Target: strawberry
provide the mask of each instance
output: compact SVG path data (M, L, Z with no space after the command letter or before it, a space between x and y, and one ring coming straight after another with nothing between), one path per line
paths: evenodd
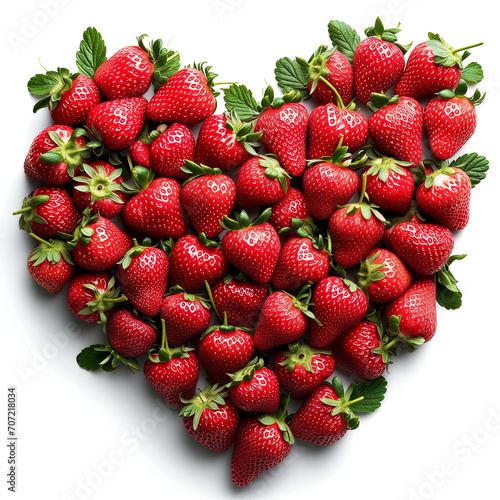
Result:
M189 400L183 400L184 404L179 415L183 417L184 426L190 436L207 448L212 451L220 453L227 451L233 444L240 420L240 412L228 397L228 392L223 388L216 384L208 386Z
M357 283L360 288L364 290L370 301L377 303L382 303L387 302L399 296L411 285L413 277L411 272L405 266L398 256L389 250L381 248L375 248L369 252L361 263L357 276Z
M101 102L101 97L98 89L93 80L84 74L71 74L66 68L58 68L57 71L48 71L44 74L37 74L28 81L28 90L33 95L43 97L34 105L33 113L48 106L51 118L56 124L74 126L85 123L86 118L91 109Z
M293 289L300 288L309 283L317 283L327 276L330 268L330 261L329 254L322 237L312 237L304 228L298 228L299 236L290 238L282 247L278 261L271 279L271 283L273 287L283 289Z
M415 272L422 275L429 275L434 274L444 267L450 256L454 246L454 237L450 230L444 225L437 223L425 223L403 222L396 225L392 231L391 238L391 243L393 250L402 261Z
M321 350L315 349L303 342L298 341L291 344L289 344L287 349L279 351L274 355L273 362L273 369L278 379L281 386L289 393L291 398L296 399L301 399L305 397L315 390L319 385L332 375L335 365L335 361L329 349Z
M194 350L183 346L170 349L168 343L165 328L165 323L162 319L162 336L161 345L156 349L149 351L148 358L145 362L143 369L146 379L157 393L168 403L173 406L181 408L185 405L182 400L190 399L194 396L199 375L200 369L198 358Z
M336 362L336 366L364 379L374 379L383 374L387 367L390 357L393 353L393 346L398 340L389 340L387 336L382 334L376 323L366 320L364 320L355 325L338 337L329 347Z
M362 319L368 310L368 301L362 290L349 280L329 275L316 285L312 298L313 302L312 312L319 322L310 322L310 345L317 348L323 348L332 342L341 334Z
M169 261L166 254L162 249L149 246L147 240L140 246L134 238L133 245L118 262L116 268L116 277L124 293L132 306L144 315L153 316L159 312L167 287L169 272Z
M195 157L195 162L199 164L203 164L212 168L218 168L222 171L227 171L232 170L241 165L251 157L250 151L260 146L258 140L262 134L255 132L252 124L241 121L235 110L232 113L212 115L204 121L199 131L196 142Z
M186 235L177 240L170 255L170 286L179 286L187 292L194 292L204 287L206 281L210 286L223 277L228 268L228 262L220 247L220 243L213 240L208 240L203 233L200 236Z
M374 26L366 29L365 33L368 37L360 42L356 47L353 58L353 66L355 93L358 100L365 104L370 100L372 93L381 93L387 91L397 83L403 73L405 65L404 55L410 46L404 47L397 43L396 33L400 32L399 28L385 30L381 19L377 16Z
M229 231L222 238L222 250L228 261L245 274L256 281L264 284L270 281L278 260L281 247L279 237L275 230L267 221L272 209L268 208L251 223L246 211L241 211L235 220L224 216L222 226Z
M231 462L231 474L233 484L240 487L246 486L267 470L273 468L283 461L290 453L294 438L285 420L286 416L286 403L284 408L279 414L254 416L249 416L242 420L236 435Z
M109 318L107 324L107 331L109 344L113 350L122 356L133 358L147 353L157 341L157 332L152 322L142 319L127 309L117 309Z
M356 191L358 183L358 177L356 173L349 168L352 162L346 146L342 146L343 138L342 135L335 150L330 157L312 161L303 176L303 190L308 209L315 218L322 220L328 219L337 207L337 206L347 204Z
M211 319L211 311L210 306L206 298L200 295L189 294L179 287L173 287L165 297L163 298L159 313L160 318L165 322L168 342L172 346L178 346L186 343L191 339L203 333L209 326Z
M230 374L231 380L229 384L229 395L233 403L240 409L244 411L256 413L274 413L278 411L280 404L280 388L278 380L273 371L264 366L264 362L263 358L254 358L244 367L234 373Z
M27 262L27 267L30 274L37 283L53 295L59 294L72 277L74 272L74 264L66 245L62 240L57 239L53 239L46 241L31 232L30 235L39 242L29 255Z
M123 180L121 173L121 169L116 169L108 163L103 161L96 161L88 165L84 163L79 169L79 175L73 178L74 183L73 188L73 199L77 207L82 210L88 207L93 215L97 213L106 218L111 219L119 214L122 210L127 197L122 186Z
M477 115L475 107L483 102L484 97L478 89L471 98L466 97L467 85L463 80L454 90L442 90L437 97L430 101L424 108L424 126L428 136L431 152L437 159L445 160L454 156L473 135L477 124Z
M164 125L157 128L162 131L159 136L152 141L150 148L150 167L153 171L162 176L172 177L184 179L190 175L181 170L184 165L186 160L192 161L194 159L195 147L195 140L190 130L185 125L178 123L174 123L167 128Z
M239 370L245 366L253 356L254 350L254 343L251 335L243 329L228 325L225 317L224 324L212 326L203 333L197 345L197 350L199 358L207 373L209 379L220 384L226 384L231 380L228 374Z
M429 39L416 45L409 55L403 75L395 87L395 93L402 96L409 96L414 98L427 97L446 89L454 90L460 81L462 64L465 54L458 53L479 45L480 43L457 49L454 49L441 38L439 34L428 33Z
M385 317L391 334L396 335L406 340L412 344L417 344L431 340L436 331L437 320L436 315L436 283L433 276L416 276L413 281L412 285L401 295L386 305L385 311Z
M431 216L452 230L462 230L467 226L469 219L471 190L472 188L470 177L461 168L445 166L434 171L425 178L425 182L418 187L415 194L416 201L419 209Z
M340 206L331 216L328 223L328 230L331 238L332 248L332 255L335 262L344 268L349 268L359 263L364 256L381 240L384 232L384 217L377 211L375 206L364 201L365 185L363 185L362 191L358 202Z
M357 384L351 384L345 392L338 377L334 377L331 385L325 383L319 386L303 403L289 423L290 429L295 438L320 446L330 445L342 438L348 430L358 428L359 420L355 413L362 412L373 412L379 407L386 391L386 380L382 377Z
M150 169L150 152L151 144L144 142L138 137L132 144L129 149L130 156L133 164L143 166Z
M56 236L58 232L73 233L80 219L81 215L67 191L63 188L55 186L41 186L36 189L27 197L23 201L22 208L14 213L14 215L21 215L19 222L19 228L42 238L50 238Z
M240 168L235 182L236 188L236 204L240 207L245 209L273 204L285 196L290 184L290 176L280 164L277 159L271 156L258 156L247 160Z
M286 195L272 205L272 212L268 221L280 235L280 230L285 228L292 229L293 223L293 219L297 219L305 223L310 224L312 221L304 193L298 189L290 186L287 190ZM296 236L296 231L292 231L287 233L288 236Z
M369 134L376 148L405 162L411 162L413 166L417 166L422 159L423 110L421 104L411 97L395 96L390 99L384 94L373 94L369 106L374 112L368 121Z
M214 91L214 79L217 75L210 71L212 67L201 64L194 67L186 67L179 70L163 85L157 91L148 104L146 115L148 119L154 122L177 122L185 124L196 124L202 122L214 113L216 106L216 97L219 93Z
M82 165L84 159L89 157L92 147L98 146L97 142L87 143L84 137L85 133L83 129L74 129L65 125L53 125L46 128L36 136L31 145L24 162L24 171L27 176L45 183L59 186L69 183L72 179L76 167Z
M236 276L229 274L215 284L211 290L214 307L222 319L226 314L229 324L237 325L241 327L250 328L254 328L257 322L261 308L268 295L268 287L264 284L259 283L247 278L242 274Z
M343 138L343 145L348 147L348 153L354 153L364 145L368 138L368 121L363 114L352 109L352 104L347 107L337 101L337 105L330 103L318 106L314 108L309 117L308 140L308 159L320 159L324 157L330 157L337 147L341 138Z
M181 191L181 202L197 234L204 233L207 238L214 238L224 231L221 225L224 216L229 216L234 206L236 198L236 186L231 178L221 173L220 169L214 169L188 161L186 161L182 170L191 176L183 185Z
M358 191L361 192L364 180L366 177L366 186L365 191L368 196L370 201L382 210L397 214L406 214L410 209L414 191L414 180L412 174L409 169L413 164L390 157L376 154L373 150L370 154L371 158L366 163L369 167L363 173L359 181L358 187Z
M93 134L101 140L105 146L112 150L121 150L129 148L142 131L145 121L145 113L148 102L144 97L131 97L129 98L119 99L103 102L94 107L88 114L86 122L86 127L91 130Z
M71 251L72 257L75 263L87 270L98 271L104 271L113 268L116 264L126 253L133 245L132 239L112 222L110 220L98 215L91 215L89 210L87 209L83 212L83 216L73 235L63 235L69 239L68 246Z
M253 339L256 348L264 351L280 345L287 344L296 340L304 334L307 329L309 322L309 318L315 320L314 316L309 310L310 300L312 293L309 285L305 285L295 296L282 291L276 291L268 296L262 307L257 325L255 329Z
M159 238L172 238L177 239L186 233L186 222L182 210L180 199L180 186L177 180L164 177L155 179L143 190L128 200L122 212L123 221L131 228L147 236Z
M77 275L71 279L68 291L67 301L69 309L77 318L90 323L106 323L108 318L111 314L115 305L128 299L122 295L119 287L115 287L115 278L107 272L91 272Z

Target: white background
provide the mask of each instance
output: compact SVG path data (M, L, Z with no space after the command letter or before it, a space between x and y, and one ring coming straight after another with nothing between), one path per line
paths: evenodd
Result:
M265 499L286 495L290 499L319 496L322 491L330 498L385 500L448 499L497 498L500 432L498 293L497 216L499 175L497 162L499 91L497 19L491 1L449 2L396 0L335 2L220 0L192 1L2 1L2 26L1 191L0 265L2 334L1 436L6 436L7 387L16 386L18 400L17 499L62 499L147 498L157 494L160 498ZM436 338L413 354L398 357L390 370L387 397L377 413L361 417L361 426L332 447L321 449L298 442L285 462L244 489L233 487L230 478L230 453L215 455L197 444L185 433L180 419L158 399L140 372L133 375L124 368L112 373L88 373L78 367L74 358L84 346L101 341L99 328L76 321L66 307L65 292L53 298L35 285L26 270L26 258L34 244L17 227L17 218L11 215L36 185L23 175L23 160L33 137L49 123L46 113L31 114L34 101L25 88L29 77L41 71L38 60L49 70L62 66L76 71L75 56L84 29L93 25L102 33L110 55L142 33L167 41L174 36L170 46L180 52L182 64L208 61L220 75L218 80L244 83L258 96L267 83L274 84L274 62L282 56L308 56L321 44L329 44L327 25L331 19L344 20L361 34L380 15L388 28L402 23L401 43L425 41L428 31L441 33L455 48L483 40L485 46L475 49L471 58L483 64L486 76L480 87L488 96L478 109L479 125L464 152L476 151L488 157L492 165L486 181L473 190L470 225L456 237L455 253L468 253L466 260L453 264L463 295L463 307L456 311L439 310ZM0 490L7 493L7 446L0 446Z

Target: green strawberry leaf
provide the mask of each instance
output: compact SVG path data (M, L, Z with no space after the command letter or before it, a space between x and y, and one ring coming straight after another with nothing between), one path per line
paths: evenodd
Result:
M76 55L76 63L80 72L93 79L96 70L106 59L106 47L101 35L95 28L89 27L83 32L83 39L80 44L80 49Z
M330 39L333 45L337 47L337 50L346 56L349 62L353 62L354 51L360 42L360 37L354 29L342 21L333 20L328 23L328 30Z
M474 187L484 179L489 168L489 161L484 156L480 156L476 153L472 153L468 154L465 154L456 159L451 163L448 166L462 169L469 177L471 181L472 187Z
M484 77L484 73L482 67L479 63L473 62L464 67L461 71L461 79L462 79L469 83L477 83L481 82Z
M386 392L387 382L385 378L380 376L372 380L367 380L361 383L353 385L350 394L350 400L354 402L348 408L353 412L372 412L379 408ZM358 403L353 401L359 399Z
M439 305L447 309L458 309L462 304L462 294L457 285L458 281L454 276L448 267L456 260L461 260L465 258L467 254L462 254L460 255L452 255L443 268L435 275L436 283L436 299Z
M256 118L260 115L260 108L251 91L246 86L234 84L229 87L224 89L223 88L224 96L224 100L228 111L231 112L234 110L242 121L250 121Z
M95 344L83 349L77 357L77 361L80 367L86 370L94 371L102 368L101 363L106 360L108 356L105 352L100 350L96 350L96 348L101 348L105 346L99 344Z
M275 75L279 86L285 94L291 91L299 92L304 100L308 98L310 95L308 88L309 79L307 70L296 60L292 60L286 57L281 59L276 62Z

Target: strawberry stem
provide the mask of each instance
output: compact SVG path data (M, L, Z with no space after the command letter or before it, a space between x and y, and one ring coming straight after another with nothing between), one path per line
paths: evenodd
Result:
M338 108L343 109L345 109L345 106L340 95L337 90L327 79L322 76L319 76L319 80L321 81L335 94L337 102L336 104Z
M218 311L214 301L210 286L207 280L205 280L205 287L211 304L215 312L219 319L220 320L222 321L223 319L219 312ZM225 318L227 322L227 316L225 313Z
M485 42L480 42L478 43L462 47L457 49L453 49L451 52L454 54L468 49L483 45L484 43Z

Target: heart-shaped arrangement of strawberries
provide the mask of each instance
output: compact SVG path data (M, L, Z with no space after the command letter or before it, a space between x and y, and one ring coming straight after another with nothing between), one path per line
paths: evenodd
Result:
M40 98L33 111L48 109L54 123L35 137L23 164L26 175L40 183L17 211L20 227L37 241L26 263L34 280L52 294L67 293L68 308L78 318L103 330L102 344L86 347L76 359L83 369L111 371L122 365L141 372L167 404L178 408L185 430L204 447L219 453L232 449L231 474L233 484L243 487L287 458L295 439L326 447L359 425L358 413L375 411L382 403L387 385L383 374L401 348L412 352L435 335L437 306L453 310L461 306L461 293L449 266L466 255L453 255L455 233L468 226L471 191L486 175L488 159L475 153L456 156L476 129L476 107L485 98L478 89L469 93L468 86L478 84L484 76L479 63L463 64L472 46L455 49L434 33L413 48L397 43L398 29L385 29L379 17L364 38L341 20L327 24L332 47L320 46L308 59L283 57L276 62L275 74L279 95L268 85L260 102L243 83L226 84L222 90L225 109L217 112L217 76L206 63L182 67L178 53L163 47L161 39L145 44L145 34L107 59L103 38L93 27L86 30L76 56L77 74L63 68L33 76L28 83L29 91ZM345 388L336 372L350 374L356 382Z

